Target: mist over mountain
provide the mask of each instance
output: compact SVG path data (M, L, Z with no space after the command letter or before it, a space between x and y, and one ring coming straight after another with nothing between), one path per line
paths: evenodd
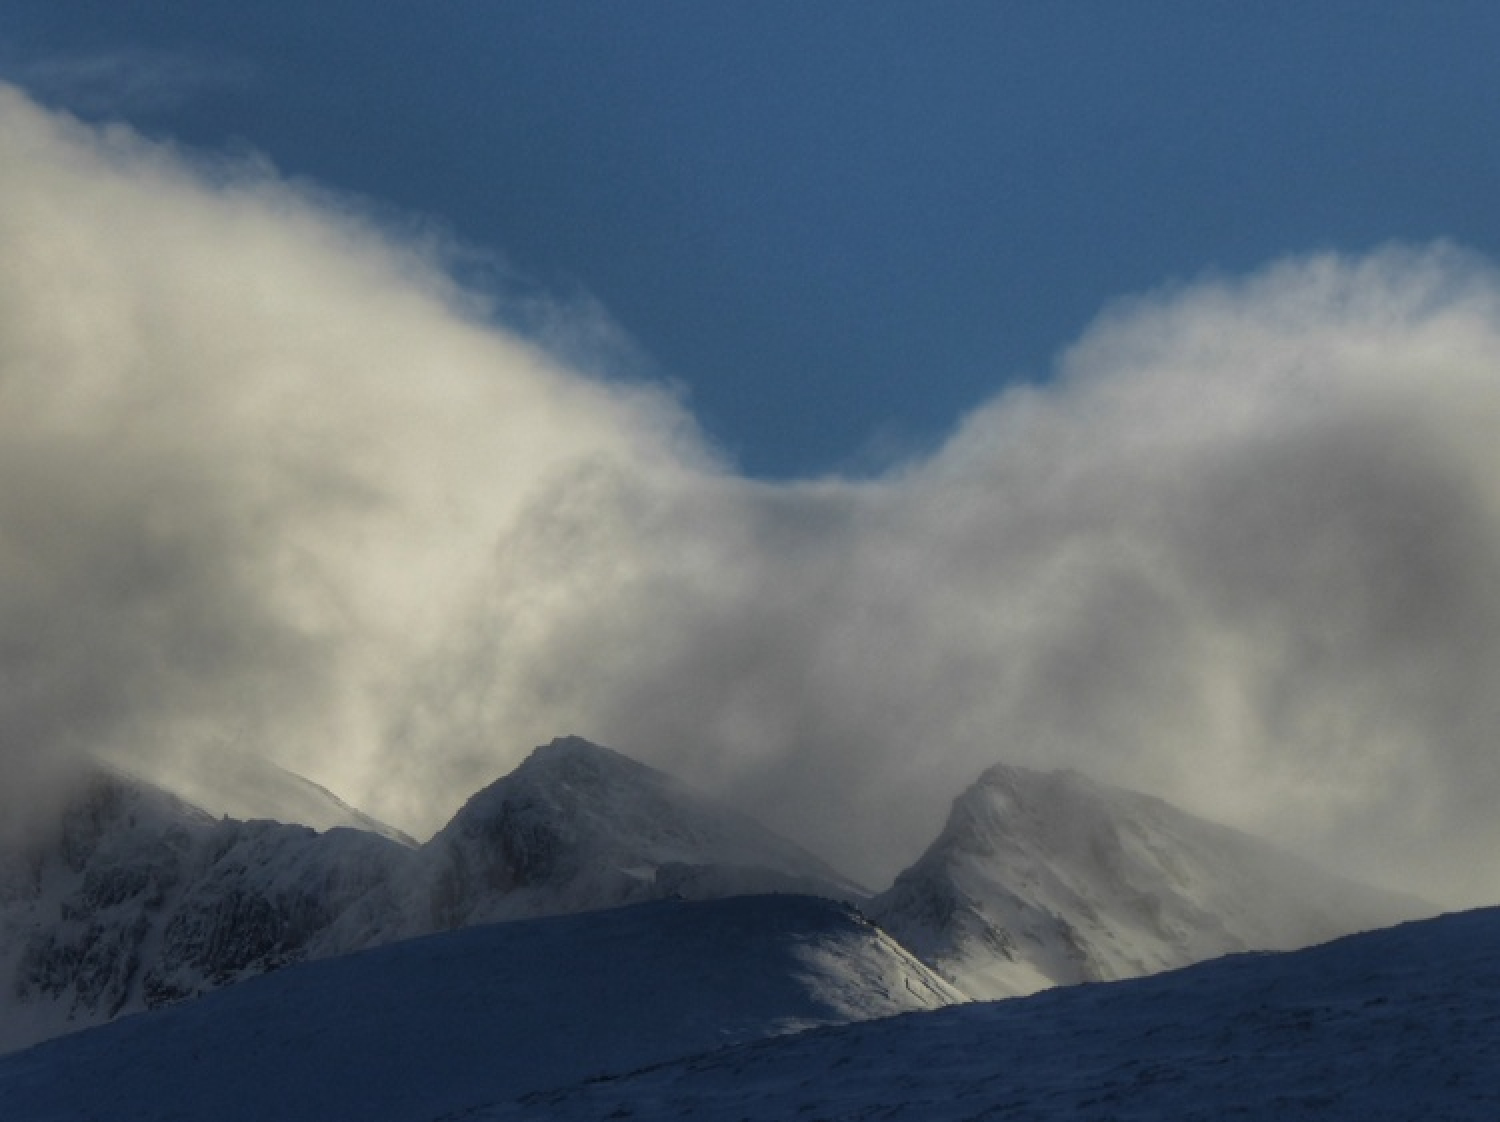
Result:
M1427 914L1500 902L1500 208L1500 90L1482 43L1500 38L1500 7L1337 7L1226 17L1227 6L975 5L936 18L912 5L736 5L466 4L427 8L0 0L0 1122L594 1119L1485 1119L1500 1117L1500 913Z
M368 831L411 846L417 843L408 835L351 806L328 789L253 754L221 752L210 755L190 754L167 761L149 758L135 762L147 782L170 791L193 806L213 815L246 821L264 819L310 827L321 832L341 827Z
M1240 277L1193 278L1110 306L1032 385L1011 385L964 417L938 446L871 477L768 482L745 478L704 437L681 393L584 359L597 327L558 310L544 339L507 326L495 294L459 280L462 252L439 234L354 199L283 178L254 156L198 153L43 109L8 85L0 89L0 795L8 833L86 757L192 759L211 772L226 753L250 753L340 793L368 814L418 838L438 830L461 801L561 728L593 733L729 802L866 883L886 883L939 830L951 795L1000 756L1033 767L1071 766L1284 843L1343 874L1455 904L1492 901L1500 891L1493 702L1500 676L1500 478L1493 435L1500 423L1500 283L1491 262L1444 244L1289 258Z

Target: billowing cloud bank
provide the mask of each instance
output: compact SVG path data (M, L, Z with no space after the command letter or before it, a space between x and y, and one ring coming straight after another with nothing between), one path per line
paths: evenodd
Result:
M344 782L381 789L392 701L490 583L496 549L574 476L675 479L699 463L689 422L664 394L591 383L480 321L476 303L448 283L426 247L395 244L358 215L275 182L264 169L195 165L119 130L95 131L40 112L14 91L0 91L0 734L7 768L69 758L82 751L199 753L227 743L268 753Z
M873 881L915 856L957 790L995 759L1079 767L1279 838L1339 868L1455 903L1500 898L1500 751L1500 278L1484 263L1445 247L1288 261L1243 280L1203 282L1116 307L1066 354L1048 387L1010 390L970 417L936 455L873 480L771 485L738 478L718 464L677 402L648 386L591 380L485 320L481 301L446 279L436 255L263 171L202 166L117 131L87 129L0 90L0 759L11 795L85 751L143 756L254 750L332 785L364 807L420 832L537 743L563 731L587 734L734 794L745 807Z

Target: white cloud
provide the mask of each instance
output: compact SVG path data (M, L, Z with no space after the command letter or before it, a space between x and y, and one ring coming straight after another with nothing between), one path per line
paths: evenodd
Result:
M1116 308L1063 358L1055 385L1009 391L968 419L940 453L876 483L768 486L715 477L644 490L598 477L539 509L502 553L496 594L449 656L426 668L423 711L441 715L413 744L454 742L505 714L536 736L574 726L736 791L751 807L868 877L887 875L931 836L951 795L994 759L1069 765L1149 789L1281 839L1353 873L1455 899L1488 898L1497 878L1473 859L1497 841L1485 804L1498 776L1489 745L1500 678L1500 508L1491 435L1500 412L1500 289L1486 265L1441 247L1289 262L1242 281L1207 282Z
M1055 384L1001 393L933 455L873 481L762 485L725 472L669 392L582 375L552 354L617 347L592 312L573 337L547 315L549 353L484 321L429 253L263 172L207 173L122 131L84 127L0 93L0 745L8 776L89 750L153 752L253 746L408 827L430 826L541 739L578 731L715 785L865 877L886 876L927 841L955 791L995 759L1078 766L1279 837L1344 869L1454 900L1493 899L1498 757L1491 745L1500 680L1500 470L1500 286L1488 265L1445 247L1287 261L1242 280L1211 280L1119 305L1061 358Z
M586 463L601 471L666 475L703 462L689 423L670 398L648 388L604 384L571 374L522 341L486 327L421 251L395 244L364 222L266 178L197 170L119 129L98 131L40 112L17 93L0 93L0 476L0 630L9 637L0 672L0 721L8 751L32 755L240 740L297 760L327 752L356 761L379 747L382 699L449 626L487 570L492 550L537 494Z

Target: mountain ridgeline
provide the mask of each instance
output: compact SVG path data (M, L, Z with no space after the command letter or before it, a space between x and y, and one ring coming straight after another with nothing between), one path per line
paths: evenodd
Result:
M299 961L330 958L428 934L505 921L593 912L646 902L796 894L857 903L935 974L902 983L925 1002L1016 995L1054 985L1151 973L1237 950L1293 947L1422 914L1426 906L1331 877L1254 839L1184 814L1160 801L1065 774L996 766L956 801L946 829L924 856L875 899L805 850L673 777L585 740L568 736L537 749L516 771L476 794L434 838L419 846L285 772L258 784L257 806L288 790L294 808L357 824L322 831L287 822L216 817L159 788L117 771L96 768L78 788L53 830L0 853L0 1052L204 993Z
M793 892L844 900L864 899L864 892L798 847L659 771L578 738L563 738L536 750L520 768L475 796L438 835L421 847L403 843L393 833L340 827L321 833L297 824L217 818L150 784L102 767L87 775L51 833L0 853L0 986L0 1051L198 995L299 960L323 958L471 924L596 910L661 898L706 899L766 892Z

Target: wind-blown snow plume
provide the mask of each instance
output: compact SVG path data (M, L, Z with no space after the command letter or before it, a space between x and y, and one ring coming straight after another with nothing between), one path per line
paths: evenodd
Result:
M587 378L491 322L429 252L265 171L205 167L120 132L82 127L0 95L0 746L7 774L87 750L210 751L225 741L268 754L407 829L430 828L533 745L574 730L733 794L747 809L876 884L930 840L951 796L996 760L1074 766L1280 838L1346 871L1450 901L1494 899L1500 759L1492 746L1500 676L1500 280L1487 264L1445 247L1290 260L1242 280L1206 280L1115 307L1061 359L1048 385L1008 390L966 420L938 453L871 480L765 484L723 471L673 398L648 386Z

